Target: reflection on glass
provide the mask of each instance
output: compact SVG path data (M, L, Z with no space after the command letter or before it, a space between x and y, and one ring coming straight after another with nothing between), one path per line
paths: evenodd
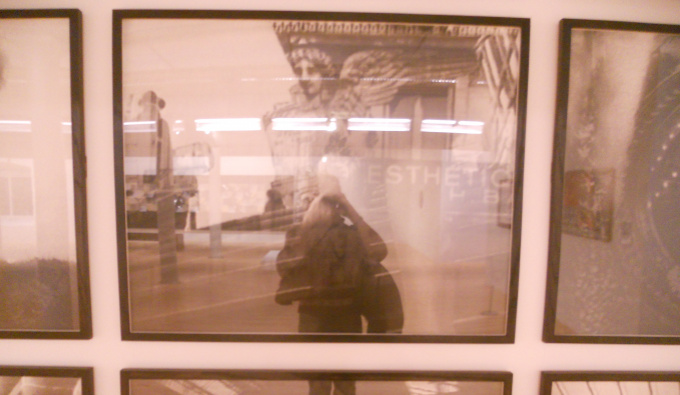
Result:
M442 29L422 24L411 30L389 23L366 24L366 33L336 34L328 30L298 30L308 22L252 20L127 20L123 24L123 91L126 219L131 330L137 332L239 333L297 333L301 328L302 296L285 305L275 303L282 284L281 251L287 248L315 197L327 192L323 179L336 179L332 194L342 194L357 216L347 215L347 203L338 204L346 225L360 232L363 222L380 237L388 250L385 258L374 264L371 275L392 279L377 291L394 310L390 313L404 316L400 333L422 335L506 335L511 244L509 187L514 181L520 29L495 27L467 30L453 24ZM357 281L346 286L355 290L353 306L358 309L361 285ZM371 254L359 255L355 260L364 262ZM387 33L369 35L372 27ZM324 306L344 304L335 299ZM363 26L361 22L340 22L349 25ZM331 291L316 289L318 295Z
M306 394L315 395L330 394L330 392L320 392L315 385L303 380L201 380L149 379L134 379L129 382L131 395L170 394L196 395L200 394L211 395L255 395L260 394L297 395ZM503 382L466 381L370 381L356 381L355 392L341 392L345 394L378 395L388 394L395 395L441 395L446 394L467 395L504 395Z
M680 36L642 31L576 28L572 30L568 113L564 149L564 170L558 289L555 335L610 336L679 336L680 331L680 250L677 237L680 219L677 203L680 190L677 176L680 165L680 119L677 109L680 74L678 67L680 56Z
M82 380L78 378L62 377L48 377L26 376L0 376L0 394L5 395L21 394L40 395L83 395Z
M644 395L680 395L680 382L664 381L653 382L641 381L559 381L552 384L552 395L589 395L593 394L602 395L625 395L629 394Z
M69 22L68 18L1 18L0 23L0 57L1 61L0 108L0 330L77 330L79 325L77 292L73 170L71 133L70 129L71 113Z

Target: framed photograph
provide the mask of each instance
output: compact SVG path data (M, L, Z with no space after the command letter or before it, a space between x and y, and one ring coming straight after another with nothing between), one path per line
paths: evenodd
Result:
M680 372L594 372L542 372L540 395L627 395L631 394L640 395L680 395Z
M121 386L123 395L146 395L171 393L217 395L226 394L270 394L274 393L282 395L317 394L328 394L332 393L377 395L388 394L398 395L421 394L435 395L456 393L458 395L510 395L512 390L512 374L507 372L367 372L273 371L216 370L212 371L188 370L148 370L126 369L121 372Z
M543 339L548 342L619 343L680 343L680 213L677 204L680 193L680 98L680 26L566 19L561 21L558 90L553 164L550 241L544 333Z
M76 395L94 395L94 383L93 368L87 367L10 367L0 366L0 394L43 394Z
M514 338L520 234L521 196L529 31L528 19L389 14L235 11L115 10L113 16L115 153L122 333L125 340L429 342L510 343Z
M0 338L40 338L83 339L92 337L88 263L86 201L86 174L83 115L83 90L81 12L74 9L34 10L0 10Z

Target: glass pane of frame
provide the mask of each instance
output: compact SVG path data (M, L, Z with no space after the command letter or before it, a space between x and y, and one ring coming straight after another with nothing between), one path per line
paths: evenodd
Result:
M117 203L123 337L127 339L276 341L506 342L513 341L519 248L522 166L529 21L521 19L408 15L224 11L154 11L120 10L114 12L114 63Z
M92 368L70 367L28 367L0 366L0 394L34 394L77 395L94 395L94 381Z
M143 395L172 393L221 395L222 394L302 394L330 394L332 390L339 391L334 393L352 394L357 393L369 395L374 394L414 395L421 394L433 395L454 393L458 395L511 395L512 374L504 372L323 372L301 371L209 371L187 370L140 370L130 369L121 371L121 386L123 395Z
M79 10L0 10L0 337L21 338L91 338L85 188L85 153L84 149L81 14Z
M557 116L553 170L553 187L548 286L544 339L551 342L661 343L680 343L680 213L678 209L680 158L680 26L657 25L575 20L563 20L561 26L561 42Z
M541 390L540 395L680 395L680 372L591 372L541 372Z

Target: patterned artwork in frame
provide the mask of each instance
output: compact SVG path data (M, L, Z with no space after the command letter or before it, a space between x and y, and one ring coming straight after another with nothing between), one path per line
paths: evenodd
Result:
M574 170L565 172L563 214L563 232L575 235L606 241L611 241L611 226L613 210L614 170Z
M680 343L680 188L680 26L651 24L566 19L561 22L557 112L552 180L552 199L548 280L543 340L551 342L619 343Z
M73 9L34 9L30 10L0 10L0 338L40 338L85 339L92 337L89 285L86 204L86 174L83 113L82 26L81 11Z
M580 372L563 371L565 372L541 372L541 386L540 395L680 395L680 372L598 372L594 371Z
M0 394L6 395L33 394L78 395L94 395L94 376L92 368L80 367L54 367L0 366Z
M529 21L524 19L419 15L242 11L118 10L114 12L114 120L122 331L125 340L425 342L512 342L514 335L519 247L523 147L528 55Z
M505 372L380 372L282 371L225 371L127 369L121 371L121 386L123 395L145 395L173 393L215 395L262 395L275 393L279 395L316 394L328 394L332 393L378 395L388 394L395 395L410 395L417 394L440 395L454 393L458 395L510 395L512 390L512 374Z

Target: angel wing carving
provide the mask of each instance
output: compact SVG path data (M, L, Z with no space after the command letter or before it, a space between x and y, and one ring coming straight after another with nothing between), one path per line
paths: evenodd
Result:
M356 52L349 56L344 62L338 77L338 89L333 100L332 108L337 112L342 112L351 116L363 116L370 107L391 103L401 87L427 82L452 81L459 75L470 73L478 67L476 60L471 56L453 61L448 57L443 56L432 49L419 49L407 52L403 50L387 49L375 49Z

